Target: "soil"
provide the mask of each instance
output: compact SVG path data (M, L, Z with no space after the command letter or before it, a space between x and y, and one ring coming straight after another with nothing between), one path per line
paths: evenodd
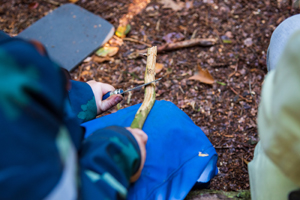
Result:
M187 7L176 12L171 9L165 8L158 1L152 0L143 11L133 17L131 21L131 32L126 36L153 45L160 45L165 44L163 37L172 32L181 33L185 39L196 38L218 38L217 44L211 47L194 47L161 53L157 57L157 62L164 65L164 69L155 76L163 79L157 84L157 100L166 100L171 101L184 111L205 133L216 149L219 156L218 165L220 173L211 181L211 189L227 191L249 190L249 181L247 165L252 159L255 146L258 141L258 135L256 121L262 83L267 72L266 63L267 50L271 35L278 24L288 17L300 12L287 4L279 8L276 1L268 0L263 1L255 0L250 1L242 0L195 0ZM111 84L116 88L126 89L137 85L143 82L146 58L128 59L127 55L133 50L146 49L145 45L130 41L125 41L111 61L104 63L91 62L83 63L71 73L72 77L77 80L95 80ZM13 36L14 36L57 7L48 0L1 0L0 5L0 29ZM107 20L117 28L121 17L128 12L130 0L115 0L111 1L101 0L80 0L75 3ZM188 80L197 70L198 65L205 69L220 83L209 85L193 80ZM133 93L130 99L126 96L119 109L143 102L144 92L140 90ZM69 2L66 0L54 0L63 4ZM109 112L115 112L117 107Z

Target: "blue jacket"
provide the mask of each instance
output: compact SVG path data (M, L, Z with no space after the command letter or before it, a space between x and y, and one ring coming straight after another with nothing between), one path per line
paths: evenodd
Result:
M0 125L1 129L0 136L0 199L78 199L126 199L129 179L138 169L140 164L140 151L137 143L133 136L124 127L108 127L94 131L92 135L84 139L84 131L80 124L96 117L96 105L93 93L89 85L82 82L70 81L68 74L49 58L45 50L34 42L26 41L16 38L11 38L0 31Z

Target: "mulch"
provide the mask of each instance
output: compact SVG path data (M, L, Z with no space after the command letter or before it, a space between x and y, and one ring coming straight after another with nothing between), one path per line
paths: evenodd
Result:
M278 24L288 17L300 12L287 5L278 8L276 1L268 0L262 1L254 0L250 1L242 0L194 0L191 8L175 12L170 9L165 9L157 1L152 0L144 10L133 18L131 22L132 30L127 36L153 45L161 45L166 42L162 38L170 32L182 33L185 39L190 39L193 35L197 38L218 38L218 43L211 47L195 47L166 52L157 56L157 62L164 64L164 69L155 76L164 78L157 85L157 100L166 100L171 101L184 111L205 133L215 147L219 156L218 165L220 174L211 181L211 188L216 190L235 191L249 188L249 181L247 165L253 157L254 148L259 139L256 122L258 106L260 101L260 93L264 77L267 72L266 61L267 50L271 35ZM118 53L112 61L104 63L89 62L83 63L71 73L72 77L77 80L95 80L111 84L116 88L130 88L143 82L146 59L145 57L131 60L126 57L132 50L145 49L145 45L125 40ZM0 29L14 36L57 7L48 1L20 0L1 0L0 5ZM130 0L115 0L111 1L101 0L79 0L77 4L109 21L116 27L118 27L121 16L127 13ZM196 72L198 64L205 69L219 82L212 85L207 85L194 80L187 80ZM142 102L145 93L141 90L133 93L130 99L126 96L120 107L124 108ZM69 3L65 0L54 0L61 3ZM107 113L116 112L117 107Z

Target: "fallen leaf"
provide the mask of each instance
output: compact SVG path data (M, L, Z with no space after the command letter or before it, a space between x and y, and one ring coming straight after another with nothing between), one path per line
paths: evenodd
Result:
M184 31L188 30L187 29L186 27L180 25L179 28L180 29Z
M117 47L104 47L100 48L100 49L96 51L96 55L102 57L107 57L107 56L111 57L115 55L116 55L119 50L119 48Z
M106 61L113 61L114 59L110 57L106 56L107 57L102 57L94 56L92 60L95 62L100 63L102 63Z
M174 32L170 33L164 36L163 38L166 42L167 43L173 43L178 41L182 41L185 37L184 35L180 33L179 33Z
M193 100L185 99L187 100L182 100L178 102L177 106L182 109L187 108L189 106L191 106L194 111L195 109L195 103L197 103Z
M92 59L91 57L87 57L86 60L85 58L83 62L86 63L90 62Z
M80 0L69 0L69 2L74 3L78 2Z
M27 6L31 9L36 9L39 5L39 3L35 2L31 3Z
M155 73L157 74L164 68L164 64L160 63L156 63L155 68Z
M121 38L125 38L126 35L130 32L131 28L132 27L128 24L125 26L119 26L116 31L115 34L117 36Z
M186 4L186 8L188 9L193 8L194 0L190 1L187 1Z
M233 42L230 40L221 40L224 42L222 43L229 44Z
M215 82L221 85L226 86L226 83L221 82L217 81Z
M213 84L215 82L213 77L211 75L207 69L205 69L203 70L198 64L198 72L193 76L188 79L191 80L197 80L204 83L209 84Z
M248 47L252 46L253 42L252 43L252 38L248 38L244 40L244 44Z
M114 36L107 42L111 45L108 46L114 46L118 47L123 45L123 39L120 38L116 36Z
M230 39L227 35L223 35L222 37L221 35L221 40L222 38L223 43L228 44L228 43L232 43L232 41Z
M172 10L177 11L181 10L185 7L185 3L183 2L177 2L177 3L172 0L159 0L158 2L164 5L163 8L171 8Z
M90 75L90 72L88 71L81 71L83 72L79 75L83 76Z

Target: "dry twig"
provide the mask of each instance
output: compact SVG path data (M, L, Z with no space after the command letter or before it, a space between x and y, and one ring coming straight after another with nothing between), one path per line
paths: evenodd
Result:
M232 91L233 92L237 95L244 100L248 102L252 102L252 101L245 98L237 92L231 87L229 87Z
M131 38L123 38L123 40L128 41L139 43L145 45L149 47L151 47L151 45L147 43L141 41Z
M177 50L178 49L190 47L197 46L207 47L212 46L217 42L217 39L212 39L214 38L209 39L205 39L197 38L195 39L187 40L178 42L165 44L161 46L157 47L157 53L159 53L165 51ZM138 57L147 52L147 50L139 50L141 51L136 51L132 53L129 55L128 56L129 59L133 59Z
M210 46L214 45L216 43L216 39L204 39L198 38L196 39L186 40L178 42L166 44L159 47L158 46L157 52L168 51L173 50L190 47L197 46L207 47Z
M53 0L43 0L43 1L51 4L56 6L60 6L62 4Z

